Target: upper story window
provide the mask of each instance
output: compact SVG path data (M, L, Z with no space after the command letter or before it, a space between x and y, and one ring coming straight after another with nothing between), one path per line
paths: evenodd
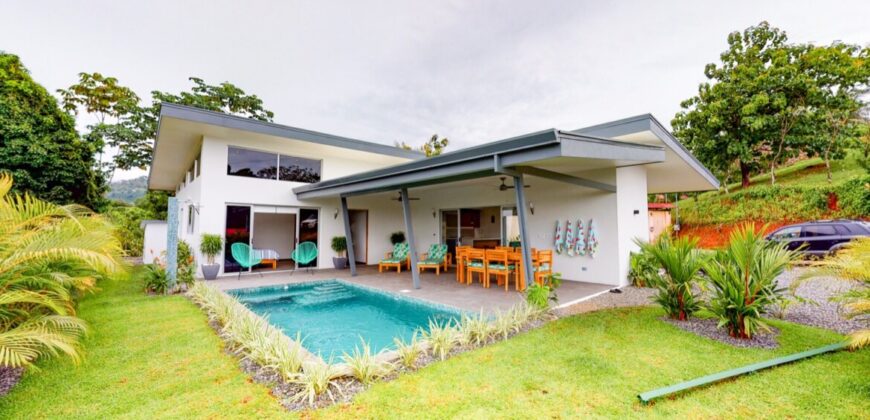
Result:
M321 162L317 160L295 157L245 149L230 147L228 157L227 174L232 175L268 179L277 179L288 181L307 183L319 182L321 178Z

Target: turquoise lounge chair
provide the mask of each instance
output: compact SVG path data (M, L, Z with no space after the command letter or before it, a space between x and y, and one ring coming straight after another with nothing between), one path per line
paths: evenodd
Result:
M231 255L236 262L244 268L250 268L260 264L261 260L255 253L251 252L251 248L246 244L241 242L231 244ZM239 279L242 271L240 268L238 277Z
M318 250L315 243L309 241L300 243L292 253L291 256L298 266L308 264L315 260L318 255ZM311 267L306 267L307 271L313 274Z

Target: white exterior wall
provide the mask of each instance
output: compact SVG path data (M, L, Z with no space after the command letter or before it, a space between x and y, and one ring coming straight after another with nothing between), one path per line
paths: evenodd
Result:
M166 250L167 234L167 223L153 221L144 225L143 252L142 256L144 264L150 264Z
M339 150L315 144L284 139L256 138L230 139L205 137L202 144L201 159L201 175L178 192L180 212L179 237L190 244L198 261L202 261L198 247L200 235L204 233L225 235L226 209L227 204L319 208L318 257L318 268L332 268L332 258L336 254L329 248L330 238L345 235L341 215L334 217L340 209L339 199L329 199L305 201L297 199L291 189L303 184L293 182L233 176L226 173L229 146L322 160L321 178L325 180L354 174L408 161L403 158L379 155L350 150ZM369 208L370 259L377 261L386 249L378 246L378 242L374 238L389 235L377 230L378 221L385 220L384 229L393 229L394 224L388 210L382 211L380 207L389 205L383 200L374 200L369 207L355 206L351 203L351 208ZM187 233L187 214L189 201L199 205L193 233ZM216 261L223 262L223 253L215 257ZM400 224L394 230L401 229L401 213L398 213Z
M618 235L620 244L618 258L618 263L620 286L629 284L628 278L630 253L639 250L639 246L635 242L635 238L646 242L649 237L649 219L647 205L647 171L645 166L633 166L616 169L617 203L616 217L618 224Z

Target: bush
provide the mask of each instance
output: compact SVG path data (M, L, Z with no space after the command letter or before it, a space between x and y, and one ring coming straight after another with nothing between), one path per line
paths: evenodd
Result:
M797 253L786 249L782 243L764 240L763 229L756 230L754 224L746 224L731 233L728 245L711 259L704 263L704 270L712 287L712 293L708 307L709 311L719 318L719 326L725 326L732 337L748 339L760 329L767 329L762 317L770 307L774 306L784 299L783 293L786 289L777 288L776 277L780 274L798 257Z
M697 238L671 238L663 236L655 243L636 242L641 248L643 253L647 254L663 269L663 273L657 272L650 278L652 286L659 291L653 300L665 310L669 317L680 320L685 320L700 308L699 300L693 289L699 279L699 273L706 258L696 247Z
M838 202L844 217L866 217L870 216L870 175L854 178L844 183L837 189Z
M556 291L562 282L561 273L552 273L548 278L548 280L542 285L534 283L526 289L526 300L529 305L541 310L547 310L550 306L550 302L557 302L558 298Z
M648 287L654 282L654 278L659 275L659 271L660 267L653 256L646 252L630 253L630 268L628 276L632 284L637 287Z
M143 280L144 280L144 286L146 291L158 294L166 294L169 288L169 283L168 274L164 266L157 263L145 265L146 269Z
M395 245L400 243L404 243L406 240L405 235L403 231L398 231L391 233L389 238L392 245Z
M161 294L176 292L176 290L170 289L167 269L166 256L166 252L162 252L161 255L155 258L154 263L147 265L148 269L144 277L145 287L146 291ZM176 281L177 285L184 286L187 290L194 282L194 277L195 271L194 258L190 247L184 240L179 240L177 248L177 272Z
M200 250L203 255L207 257L208 264L214 264L214 257L222 252L223 245L221 236L216 234L202 234L200 241Z

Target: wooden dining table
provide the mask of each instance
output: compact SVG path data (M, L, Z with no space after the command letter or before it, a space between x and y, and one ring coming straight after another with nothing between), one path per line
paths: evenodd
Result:
M456 265L456 281L462 283L469 284L466 270L468 261L467 256L468 250L477 249L470 246L456 246L454 261ZM524 275L522 253L520 248L514 248L508 254L508 260L509 264L514 266L512 273L519 281L517 282L519 291L525 290L527 282ZM533 266L537 267L539 264L539 259L537 250L533 248L531 253Z

